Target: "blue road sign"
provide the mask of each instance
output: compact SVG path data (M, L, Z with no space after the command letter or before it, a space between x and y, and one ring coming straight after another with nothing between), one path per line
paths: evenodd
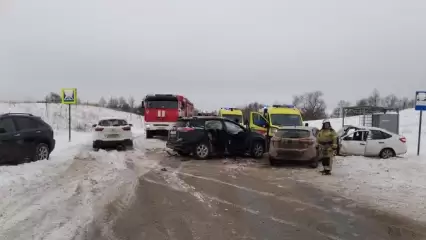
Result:
M416 92L415 105L415 110L422 111L426 111L426 91L418 91Z

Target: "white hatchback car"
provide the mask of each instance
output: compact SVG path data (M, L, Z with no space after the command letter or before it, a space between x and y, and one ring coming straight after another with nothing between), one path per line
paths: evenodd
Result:
M133 147L133 138L131 130L132 124L128 124L126 120L112 117L113 118L105 118L101 119L98 123L93 125L94 129L93 136L93 148L96 150L102 148L120 148L124 149L127 147Z
M367 127L359 126L358 129L350 131L344 136L342 136L339 142L340 144L340 149L339 153L342 155L350 155L373 156L378 156L382 158L388 158L407 153L406 139L405 137L390 132L384 129L373 127Z

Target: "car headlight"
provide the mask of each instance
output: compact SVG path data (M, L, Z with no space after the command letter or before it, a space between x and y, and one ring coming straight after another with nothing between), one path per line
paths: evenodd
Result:
M271 128L272 135L273 134L274 134L279 130L276 128Z
M152 125L148 124L144 126L147 128L151 128L149 127Z

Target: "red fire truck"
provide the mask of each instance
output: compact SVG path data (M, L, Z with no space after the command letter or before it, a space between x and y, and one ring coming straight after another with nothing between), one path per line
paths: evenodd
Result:
M194 115L194 105L188 99L181 95L163 94L155 94L153 95L147 95L142 102L142 107L144 112L144 116L146 133L146 138L151 138L156 135L167 135L169 131L175 123L179 117L189 117Z

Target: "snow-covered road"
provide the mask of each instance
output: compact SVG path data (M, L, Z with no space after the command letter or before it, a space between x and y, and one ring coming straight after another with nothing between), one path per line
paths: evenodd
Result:
M15 166L8 166L0 167L0 213L0 239L10 240L45 239L59 240L64 239L80 239L86 233L95 218L101 219L102 209L111 202L119 203L114 206L127 206L138 183L138 178L156 166L158 162L145 158L145 147L142 143L143 134L135 133L135 150L122 152L112 151L103 151L95 152L91 150L90 133L73 133L73 142L65 144L60 139L68 139L58 134L58 148L52 155L50 160L41 161ZM104 227L103 231L108 231L108 223L103 223ZM154 140L151 147L155 147L155 142L161 145L160 141Z

